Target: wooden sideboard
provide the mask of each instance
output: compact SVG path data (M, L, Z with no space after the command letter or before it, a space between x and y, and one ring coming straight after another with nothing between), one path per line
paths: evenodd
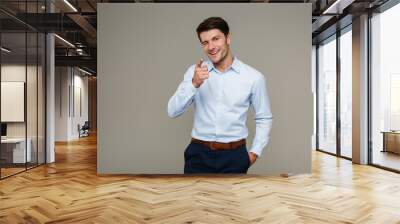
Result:
M383 134L383 152L390 152L398 154L400 154L400 133L399 131L393 132L395 131L384 131Z

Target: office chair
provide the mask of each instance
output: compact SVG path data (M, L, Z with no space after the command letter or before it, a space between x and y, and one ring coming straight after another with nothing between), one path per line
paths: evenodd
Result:
M80 127L79 123L78 126L79 134L79 138L82 137L86 137L90 134L88 133L90 128L89 121L85 121L84 125Z

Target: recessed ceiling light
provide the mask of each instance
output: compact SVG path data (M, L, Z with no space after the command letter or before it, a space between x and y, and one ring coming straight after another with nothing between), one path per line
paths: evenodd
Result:
M354 2L356 0L335 0L328 8L324 10L322 14L342 14L344 9Z
M67 1L69 0L64 0L64 1L73 11L78 12L78 10L69 2Z
M90 75L90 76L94 75L89 72L78 67L78 71L79 70L84 73Z
M74 45L70 42L60 36L56 34L53 35L68 45L74 48L75 48L75 45Z
M12 51L4 47L1 47L1 51L3 51L7 53L10 53Z

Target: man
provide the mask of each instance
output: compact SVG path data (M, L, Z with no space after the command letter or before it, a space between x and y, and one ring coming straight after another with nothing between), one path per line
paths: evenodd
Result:
M209 61L199 60L197 64L190 67L184 75L184 79L168 102L168 115L172 118L178 117L185 112L193 102L195 109L194 127L191 134L193 139L184 152L185 162L184 173L247 173L248 168L255 162L268 142L272 121L272 116L264 76L258 71L242 62L232 54L230 47L231 41L231 36L227 22L219 17L210 17L197 26L197 34L205 54L207 54ZM247 112L250 106L254 108L255 114L256 132L251 150L247 151L245 140L249 134L246 125Z

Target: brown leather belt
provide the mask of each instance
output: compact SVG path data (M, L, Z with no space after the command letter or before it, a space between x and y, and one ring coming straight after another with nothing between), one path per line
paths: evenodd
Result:
M202 144L213 150L234 150L241 146L246 144L246 140L244 139L239 140L237 141L226 143L217 142L213 141L205 141L193 138L192 138L191 142Z

